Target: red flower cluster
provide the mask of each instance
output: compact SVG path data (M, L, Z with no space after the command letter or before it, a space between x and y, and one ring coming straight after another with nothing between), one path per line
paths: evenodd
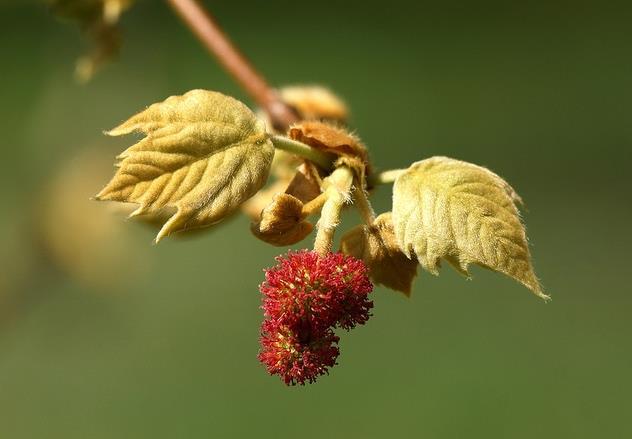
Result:
M277 257L278 265L266 271L266 281L259 287L264 297L262 306L266 318L261 327L261 351L258 358L266 366L269 374L279 374L286 384L302 384L315 381L316 377L327 372L328 368L334 366L339 353L337 345L339 338L334 333L334 328L340 327L348 330L359 324L364 324L370 316L369 312L374 304L366 298L373 288L369 279L367 266L358 259L338 253L331 253L321 258L316 252L304 250Z

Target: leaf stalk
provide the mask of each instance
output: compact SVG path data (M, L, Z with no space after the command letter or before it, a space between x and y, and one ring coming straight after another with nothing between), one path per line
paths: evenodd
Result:
M369 176L368 181L369 179L369 185L372 186L395 183L394 182L397 178L407 170L405 169L396 169L392 170L384 171L383 172Z
M270 139L276 148L286 151L304 158L313 162L325 170L330 170L336 157L332 154L331 154L317 150L304 143L290 139L284 136L276 135L270 136Z

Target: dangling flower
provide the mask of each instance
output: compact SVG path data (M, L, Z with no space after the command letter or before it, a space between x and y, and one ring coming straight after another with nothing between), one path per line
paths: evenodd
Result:
M340 351L336 345L340 339L334 334L332 328L324 331L313 331L310 327L300 328L294 328L281 324L276 320L265 320L262 325L260 342L262 348L258 358L266 366L268 373L279 375L287 385L302 384L306 382L314 382L318 376L327 373L328 368L334 366Z
M264 300L263 307L266 317L280 319L287 324L293 324L297 321L306 318L319 328L338 326L349 329L368 320L369 312L373 305L367 298L373 287L368 277L368 269L361 260L338 253L331 253L324 257L319 256L316 252L304 250L296 252L291 251L285 256L277 257L278 265L266 271L266 280L260 287Z
M266 365L269 373L280 375L287 384L313 382L317 376L326 373L329 367L334 365L339 352L335 345L339 339L333 332L333 328L340 327L348 330L359 324L363 324L368 320L373 303L367 297L373 287L369 280L367 266L358 259L338 253L331 253L323 257L312 251L304 250L277 257L278 265L266 271L266 281L259 287L263 295L263 307L266 320L262 323L260 361Z

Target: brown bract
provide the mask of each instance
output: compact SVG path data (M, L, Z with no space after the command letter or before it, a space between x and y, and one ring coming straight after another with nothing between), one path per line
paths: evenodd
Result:
M366 148L362 143L359 138L342 128L325 122L315 121L303 121L291 126L288 132L289 137L318 149L334 154L340 157L349 157L359 159L364 166L368 168L369 162L368 153Z
M303 204L299 199L287 194L279 194L274 197L272 202L261 212L261 218L259 222L251 224L251 230L255 236L267 243L277 246L285 246L294 244L304 239L313 229L313 225L304 219L303 208Z
M254 222L258 222L262 210L271 203L274 196L283 192L297 198L305 204L321 194L321 186L323 175L317 166L296 156L281 150L277 150L271 168L271 176L273 180L268 186L261 190L243 205L242 209ZM327 88L315 85L297 85L284 87L279 90L282 100L297 110L302 120L327 120L343 124L348 114L347 108L343 101ZM266 118L267 114L263 113L259 117ZM272 122L268 119L268 126L272 127Z
M413 281L417 274L418 261L413 257L409 259L401 250L396 241L393 228L391 213L387 212L378 216L371 226L361 225L357 226L345 234L341 240L341 251L364 261L369 268L371 278L374 282L403 293L408 296L410 295Z

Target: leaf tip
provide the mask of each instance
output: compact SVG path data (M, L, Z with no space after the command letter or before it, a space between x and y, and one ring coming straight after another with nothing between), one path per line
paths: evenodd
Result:
M139 207L135 209L135 210L128 214L127 219L131 219L138 216L146 213L147 211L147 206L143 205L139 205Z
M535 295L543 300L548 303L551 299L550 295L546 294L543 290L541 285L531 266L529 268L525 276L518 276L509 274L510 276L521 283L531 291Z
M438 260L434 260L436 261L420 261L420 263L424 269L434 276L439 276L440 273L439 270L440 265ZM409 259L411 259L410 256Z
M533 293L540 298L546 303L549 303L552 299L550 295L546 294L538 287L537 289L532 289Z
M103 134L107 136L111 136L112 137L120 135L118 131L117 130L118 127L117 127L110 130L106 130L102 131Z
M109 136L114 137L129 134L137 128L137 124L130 124L129 120L115 127L110 130L103 131L103 134Z
M153 243L156 244L160 243L165 237L169 236L170 232L171 232L167 226L168 224L167 222L160 230L154 239Z
M106 201L108 200L105 188L92 197L90 197L91 200L96 201Z
M156 244L160 242L164 238L170 235L171 233L176 232L185 228L185 224L189 216L179 208L164 224L157 235L155 239Z

